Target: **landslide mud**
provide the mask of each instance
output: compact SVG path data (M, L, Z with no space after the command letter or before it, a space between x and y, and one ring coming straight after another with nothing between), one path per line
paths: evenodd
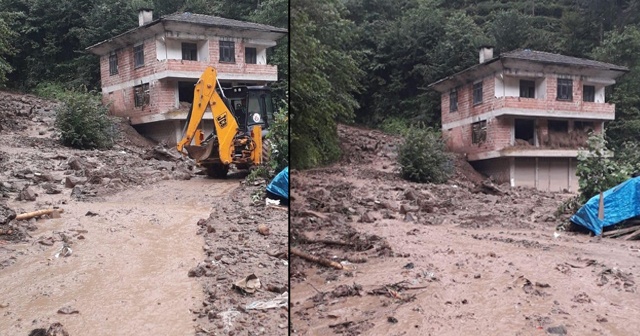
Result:
M634 335L640 324L634 317L640 312L637 282L640 243L594 238L583 233L555 231L562 220L552 216L558 205L570 195L499 186L500 194L487 194L495 190L482 187L482 178L462 160L456 162L457 173L446 185L413 184L399 178L395 161L397 139L376 131L340 126L339 132L345 153L342 161L332 166L313 170L291 172L293 202L291 224L293 245L307 252L341 263L346 269L340 270L323 266L292 256L291 267L292 335L504 335Z
M57 142L53 122L56 103L31 96L0 92L0 283L0 335L95 335L191 335L250 334L273 335L286 333L288 315L287 308L256 310L244 310L245 306L259 300L268 300L288 289L286 253L287 233L287 211L266 208L260 193L266 182L242 185L246 174L232 172L225 181L205 178L189 159L182 158L170 148L155 144L144 138L124 122L118 124L120 134L112 150L77 150L64 147ZM270 286L246 296L231 287L238 278L252 273ZM51 208L60 209L62 213L22 221L14 220L16 214ZM213 259L219 266L198 277L190 276L194 268ZM71 255L55 257L59 252L68 253L70 248ZM258 226L269 229L260 234ZM211 228L203 231L203 223Z

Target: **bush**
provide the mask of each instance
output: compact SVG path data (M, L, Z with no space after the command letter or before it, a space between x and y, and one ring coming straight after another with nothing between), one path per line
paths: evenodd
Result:
M592 197L615 186L628 179L633 168L628 162L613 159L612 153L607 147L607 142L602 134L589 136L587 151L581 151L578 156L577 173L579 181L579 186L580 196L579 203L583 204Z
M402 177L408 180L422 183L424 182L443 183L447 181L454 171L454 167L453 156L446 151L446 147L440 133L430 128L410 128L405 136L404 141L399 147L398 162L400 164Z
M274 121L270 126L267 138L272 143L273 147L270 159L269 166L274 170L276 174L289 165L289 130L288 113L286 108L282 108L276 113L274 113Z
M61 141L64 145L81 149L104 149L112 147L117 133L115 123L108 115L108 109L101 103L99 94L85 90L68 90L61 93L56 91L56 96L62 103L56 112L55 126Z
M408 120L396 117L391 117L386 119L381 123L379 127L381 131L388 134L395 135L400 135L404 136L409 132L410 128L410 124Z

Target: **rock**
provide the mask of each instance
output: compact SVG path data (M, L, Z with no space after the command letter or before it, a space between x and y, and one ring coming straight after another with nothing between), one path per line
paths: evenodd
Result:
M14 219L15 219L16 215L15 211L5 205L1 204L0 205L0 225L4 225L7 224Z
M64 186L68 188L72 188L76 186L76 185L80 185L85 184L86 180L82 178L75 176L67 176L64 180Z
M203 261L196 266L188 271L188 276L191 277L201 277L205 275L206 271L206 265Z
M28 201L35 201L37 196L37 195L30 187L26 187L20 192L19 196L19 200Z
M413 189L407 189L403 194L404 198L411 201L417 200L419 198L417 192Z
M48 329L45 336L69 336L69 333L64 329L62 324L60 323L53 323Z
M74 314L79 314L79 311L76 309L70 306L66 306L61 308L56 312L59 314L63 314L67 315Z
M400 207L400 214L406 214L412 212L416 212L418 209L405 204L402 204Z
M410 213L406 213L404 219L404 221L409 222L414 222L415 220L414 216Z
M45 183L47 184L43 185L43 188L47 194L58 194L62 192L54 186L54 185L50 183Z
M73 170L78 171L83 169L84 165L84 164L80 158L76 156L72 156L74 157L69 158L67 162L67 165Z
M75 186L72 191L71 194L72 197L81 197L83 193L83 189L79 186Z
M552 327L548 327L547 329L547 333L557 335L566 335L567 333L567 332L566 328L562 325L558 326Z
M375 217L369 212L365 212L361 217L359 221L365 223L371 223L375 222Z
M55 180L51 174L47 173L34 173L33 177L33 181L37 183L42 182L52 182Z
M260 224L258 227L257 231L262 235L267 236L270 234L270 231L268 227L264 224Z

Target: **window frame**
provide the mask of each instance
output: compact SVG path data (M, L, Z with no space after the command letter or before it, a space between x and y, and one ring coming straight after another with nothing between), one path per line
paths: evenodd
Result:
M257 48L253 47L245 47L245 64L257 64ZM250 55L249 50L253 50L252 58L249 58Z
M486 120L482 120L471 124L472 128L471 127L472 135L472 144L481 144L487 141L487 122Z
M108 62L109 64L109 70L110 76L113 76L118 74L118 59L117 52L113 52L109 54Z
M520 98L529 98L534 99L536 98L535 91L536 85L535 80L529 80L521 79L519 85L520 92L519 95Z
M181 45L182 56L182 60L197 61L198 61L198 47L197 43L187 42L182 42ZM185 58L185 52L188 52L187 56L189 57ZM190 57L195 57L193 58Z
M573 101L573 81L572 79L562 78L558 78L557 81L557 87L556 100L561 101L566 101L570 102ZM566 98L564 98L565 96L566 94Z
M457 112L458 110L458 91L456 87L449 92L449 111L450 113Z
M595 95L596 89L594 85L583 85L583 102L595 102ZM587 96L587 88L589 88L593 91L591 91L589 96ZM587 98L589 98L592 100L587 100Z
M133 97L134 95L134 105L136 108L140 107L144 107L145 105L149 105L150 102L149 83L145 83L143 84L137 85L133 87L134 92Z
M475 106L483 103L483 81L479 81L479 82L473 84L473 91L472 89L473 95L473 105Z
M133 47L134 69L136 69L144 66L144 43L140 44Z
M229 63L233 64L236 63L235 56L235 41L221 40L219 42L219 63ZM224 58L226 52L224 51L228 51L229 55L229 59Z

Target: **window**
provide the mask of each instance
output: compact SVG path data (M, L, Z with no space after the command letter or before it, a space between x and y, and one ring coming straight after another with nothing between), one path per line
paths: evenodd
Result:
M482 143L486 141L486 121L481 121L472 124L472 143L474 144L478 144Z
M114 75L118 74L118 62L117 53L113 53L109 55L109 71L110 75Z
M134 68L136 68L140 67L144 65L144 46L145 45L141 44L140 45L134 46Z
M557 84L557 100L564 100L571 101L573 97L572 96L572 80L570 79L565 79L559 78Z
M219 61L222 62L235 63L235 55L234 51L235 49L234 42L232 41L219 41L220 49L220 57Z
M520 97L527 98L535 98L535 81L527 80L520 80Z
M473 103L474 105L482 103L483 97L482 98L483 93L482 88L482 82L478 82L473 85Z
M568 121L566 120L548 120L548 132L564 133L568 133Z
M141 107L149 104L150 97L149 92L149 85L147 82L146 84L138 85L139 86L134 86L134 99L135 107Z
M574 129L575 131L592 132L594 129L594 124L593 122L585 121L574 121Z
M453 89L450 93L450 112L454 112L457 111L458 107L458 94L456 89Z
M256 48L245 48L245 63L248 64L257 64L257 52Z
M188 60L197 61L197 44L195 43L182 43L182 59L184 60Z
M535 145L535 121L528 119L514 119L514 137L516 141L516 145L524 144L523 141L531 145ZM517 141L521 139L522 141Z
M584 85L583 88L583 101L586 102L595 102L595 86Z

